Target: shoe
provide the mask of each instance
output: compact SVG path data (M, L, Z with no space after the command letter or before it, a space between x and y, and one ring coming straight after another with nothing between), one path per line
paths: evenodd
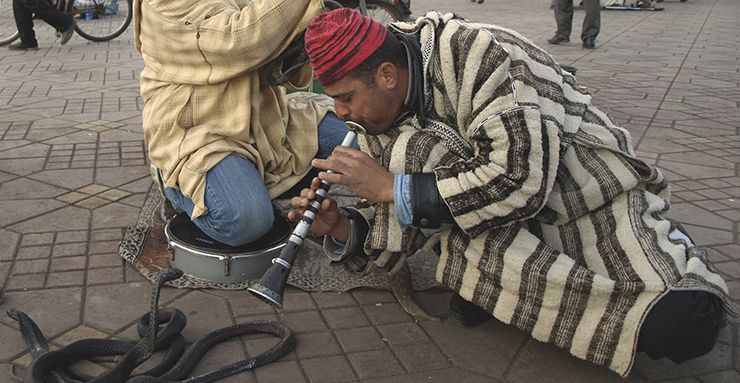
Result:
M69 26L66 31L64 31L61 35L61 39L60 43L61 45L65 45L71 38L74 33L76 24L75 20L72 18Z
M648 9L653 8L655 7L656 1L644 0L638 0L634 5L634 7L639 8L644 8Z
M548 41L548 43L556 45L562 42L568 42L570 41L569 37L562 37L558 35L556 35L550 39L546 40Z
M472 327L480 324L488 320L494 316L481 308L463 298L458 294L454 294L451 299L450 304L450 308L447 317L448 320L462 327Z
M588 37L583 41L583 45L582 46L587 49L595 49L595 38L593 37Z
M22 42L19 42L19 43L8 45L7 49L12 50L37 50L39 49L37 45L34 46L28 45Z
M572 66L563 64L560 64L561 69L569 73L574 76L576 76L575 75L577 71L577 67Z

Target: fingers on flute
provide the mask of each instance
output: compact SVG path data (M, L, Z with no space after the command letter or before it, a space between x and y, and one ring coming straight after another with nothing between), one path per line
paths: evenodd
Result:
M314 190L315 190L319 188L321 184L321 179L318 177L316 177L312 179L311 185L311 189Z
M298 222L302 218L302 214L297 211L289 211L287 217L288 215L288 219L292 222Z

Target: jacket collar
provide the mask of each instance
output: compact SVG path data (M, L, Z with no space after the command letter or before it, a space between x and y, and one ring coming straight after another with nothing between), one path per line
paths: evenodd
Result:
M404 105L410 110L399 115L394 124L395 125L408 118L411 113L416 113L420 124L424 125L423 85L421 48L419 36L412 34L399 33L396 36L406 49L408 62L409 74L409 85L406 99Z

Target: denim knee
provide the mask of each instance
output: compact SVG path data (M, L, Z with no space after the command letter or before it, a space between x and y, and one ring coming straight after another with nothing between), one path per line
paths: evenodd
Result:
M274 213L271 203L266 204L248 206L233 204L220 205L217 211L210 211L207 215L196 218L193 222L206 234L218 241L228 245L236 247L253 242L266 234L272 227L274 223Z
M319 147L316 156L318 158L327 158L333 151L335 147L340 145L349 130L344 121L337 117L333 112L327 113L318 126L318 141ZM356 140L351 146L356 149L359 149L359 146Z

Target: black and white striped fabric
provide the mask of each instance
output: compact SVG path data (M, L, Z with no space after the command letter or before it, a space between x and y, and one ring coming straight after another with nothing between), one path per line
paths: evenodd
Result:
M668 237L672 223L662 218L669 208L670 191L661 171L635 156L628 131L616 126L605 114L591 105L589 93L559 67L548 54L514 31L431 12L413 23L395 23L391 28L396 33L415 33L421 37L424 74L425 115L430 121L420 122L414 116L380 136L362 136L361 148L373 156L393 173L435 172L440 190L458 225L429 238L416 229L400 230L393 205L361 203L357 206L372 225L364 247L378 266L391 270L417 249L442 245L436 279L501 320L530 333L535 339L562 347L577 357L597 363L626 376L632 366L640 324L650 307L670 289L697 289L711 291L722 297L731 314L737 311L730 306L725 283L707 264L705 250Z

